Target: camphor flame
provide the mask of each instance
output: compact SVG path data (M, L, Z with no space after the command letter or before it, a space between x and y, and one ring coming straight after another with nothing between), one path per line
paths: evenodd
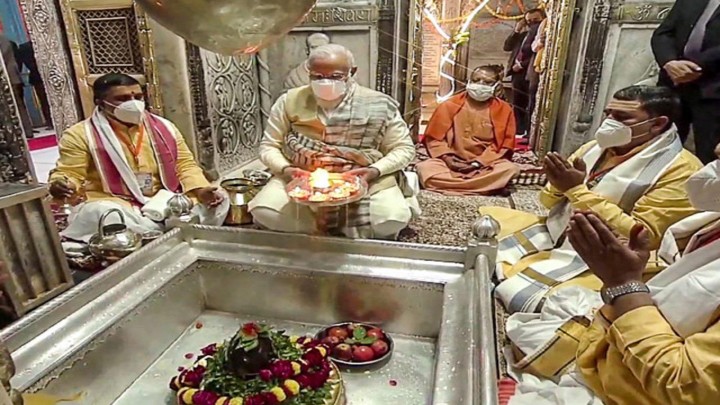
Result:
M309 184L312 188L319 189L325 189L330 187L330 174L326 169L319 168L311 173L310 177Z

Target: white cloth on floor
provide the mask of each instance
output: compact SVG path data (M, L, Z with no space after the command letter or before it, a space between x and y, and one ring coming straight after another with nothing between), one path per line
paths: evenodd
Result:
M110 201L99 200L83 203L74 208L74 212L68 218L69 226L60 234L65 238L76 241L81 241L87 243L94 234L98 233L100 219L108 210L116 208L122 211L125 219L125 223L129 229L137 233L143 233L149 231L165 231L165 224L152 221L141 213L140 209L136 207L130 207ZM219 190L224 196L223 202L215 208L209 208L201 204L196 204L191 211L198 215L200 224L212 226L219 226L223 224L229 210L230 202L225 190ZM107 217L105 225L121 223L119 216L114 214Z
M508 405L602 405L602 401L593 395L590 390L583 385L578 379L579 376L574 372L561 376L560 381L556 382L551 380L541 379L528 373L524 373L517 377L518 383L514 396L511 397Z
M575 316L587 316L603 305L599 293L580 287L573 286L561 289L554 294L548 297L540 313L515 313L509 317L506 324L507 336L521 351L529 356L540 350L555 334L557 329ZM582 378L573 369L560 377L558 381L540 378L529 373L522 373L511 368L515 361L512 351L507 348L504 352L508 366L508 374L518 381L516 392L508 405L599 405L603 404L582 382Z
M141 212L148 218L156 222L161 222L165 220L167 215L167 208L168 202L175 194L165 189L161 189L142 207Z
M316 231L314 214L309 207L295 203L289 198L285 189L287 184L279 177L273 177L261 191L249 202L249 209L256 223L274 231L293 233L303 233L310 234ZM399 187L395 186L378 192L370 196L370 218L375 237L381 239L393 239L408 224L413 217L420 215L421 211L416 196L406 198Z

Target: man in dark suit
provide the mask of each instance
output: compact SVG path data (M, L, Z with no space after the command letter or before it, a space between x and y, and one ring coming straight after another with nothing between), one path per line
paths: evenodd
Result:
M714 152L715 147L720 141L720 0L677 0L665 19L653 34L652 47L656 60L661 67L660 84L676 88L683 102L683 119L679 126L681 136L687 137L691 124L693 129L697 155L706 165L716 159Z
M545 17L545 12L540 9L532 9L525 13L524 19L519 20L513 32L505 41L503 50L511 53L506 72L512 78L512 102L516 123L516 128L518 135L525 135L528 131L532 111L527 111L530 104L530 84L527 77L528 69L532 69L531 65L533 58L532 44L537 34L539 26Z

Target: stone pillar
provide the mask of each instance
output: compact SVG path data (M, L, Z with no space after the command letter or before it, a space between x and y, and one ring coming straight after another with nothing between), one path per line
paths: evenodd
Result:
M27 183L36 181L33 167L30 160L26 141L9 78L2 55L0 53L0 183L9 182L18 182Z
M197 156L198 148L195 131L196 130L194 122L190 88L190 80L187 61L186 44L185 40L171 32L152 19L148 18L147 23L153 34L152 38L156 69L159 82L159 90L164 108L164 116L175 124L183 135L192 152Z

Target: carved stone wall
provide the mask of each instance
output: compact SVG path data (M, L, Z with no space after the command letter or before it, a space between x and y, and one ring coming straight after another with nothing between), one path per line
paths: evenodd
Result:
M53 123L58 133L79 121L79 97L74 82L74 76L65 37L64 27L56 1L52 0L21 0L21 3L37 60L39 70L47 92Z
M187 44L187 56L195 125L197 157L199 163L211 178L216 178L223 174L231 171L256 158L258 145L262 135L262 127L260 111L259 73L255 57L225 57Z
M6 71L4 61L0 53L0 183L7 182L29 182L35 178L29 163L29 156L25 139L9 78Z
M653 31L665 17L672 6L672 2L647 0L622 2L621 0L591 0L586 5L574 27L568 62L569 85L564 88L562 110L568 112L560 118L553 148L564 154L569 154L591 138L601 119L604 106L613 93L619 89L639 82L657 75L658 70L650 46L650 39Z

